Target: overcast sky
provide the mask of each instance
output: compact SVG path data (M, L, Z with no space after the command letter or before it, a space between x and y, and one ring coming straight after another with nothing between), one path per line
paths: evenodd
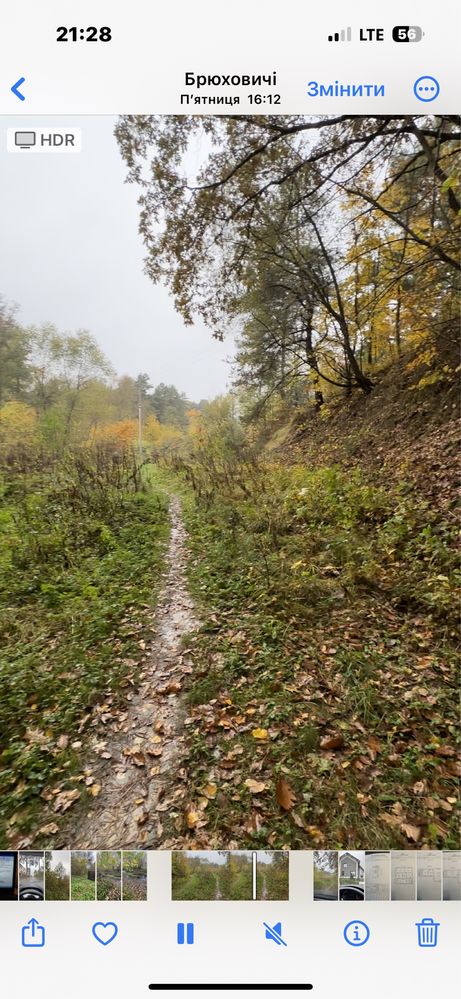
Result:
M2 237L0 248L0 296L19 305L18 319L25 325L52 322L63 332L83 328L92 332L119 375L147 372L153 384L172 383L196 402L223 392L229 387L231 343L219 344L201 324L191 328L184 326L164 288L153 285L143 273L143 247L138 231L137 189L124 183L126 171L113 136L115 119L109 117L63 118L21 117L20 121L12 116L0 118L2 134L0 158L1 173L0 202ZM78 126L82 128L82 153L73 155L6 153L6 127L31 128L35 126Z

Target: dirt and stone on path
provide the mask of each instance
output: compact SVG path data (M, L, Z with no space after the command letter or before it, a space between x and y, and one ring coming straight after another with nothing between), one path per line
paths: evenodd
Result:
M155 613L154 636L144 668L142 685L129 703L119 731L110 735L105 742L105 760L99 757L95 765L91 765L92 778L102 788L87 813L76 820L75 812L71 845L76 849L126 847L159 847L162 835L161 802L165 787L180 764L184 713L178 696L184 677L193 670L182 646L182 637L195 630L198 624L187 588L185 571L187 558L186 537L179 498L173 495L170 501L171 534L166 559L164 583Z

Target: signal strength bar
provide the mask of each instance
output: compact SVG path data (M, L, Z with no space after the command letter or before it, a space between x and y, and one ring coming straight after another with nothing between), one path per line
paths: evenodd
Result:
M352 41L352 32L351 27L347 27L347 28L328 36L328 42L337 42Z

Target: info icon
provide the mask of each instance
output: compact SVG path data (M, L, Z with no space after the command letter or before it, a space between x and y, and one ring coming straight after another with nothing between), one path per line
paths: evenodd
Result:
M370 930L366 923L360 920L354 920L345 925L343 932L344 938L348 944L354 947L360 947L368 942L370 935Z

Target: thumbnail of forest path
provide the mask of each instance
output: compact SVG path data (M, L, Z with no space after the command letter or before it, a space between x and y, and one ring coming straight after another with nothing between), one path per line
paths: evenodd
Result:
M182 739L182 713L178 694L185 676L193 670L186 655L182 650L182 638L197 628L193 604L187 590L185 571L187 557L186 536L179 498L173 494L170 498L171 531L166 560L164 583L155 614L156 625L142 685L130 703L119 732L110 736L105 745L105 761L99 756L96 766L91 766L92 777L102 789L88 813L79 817L74 813L69 837L73 848L98 848L148 846L158 846L162 835L161 817L155 818L166 781L179 763Z

